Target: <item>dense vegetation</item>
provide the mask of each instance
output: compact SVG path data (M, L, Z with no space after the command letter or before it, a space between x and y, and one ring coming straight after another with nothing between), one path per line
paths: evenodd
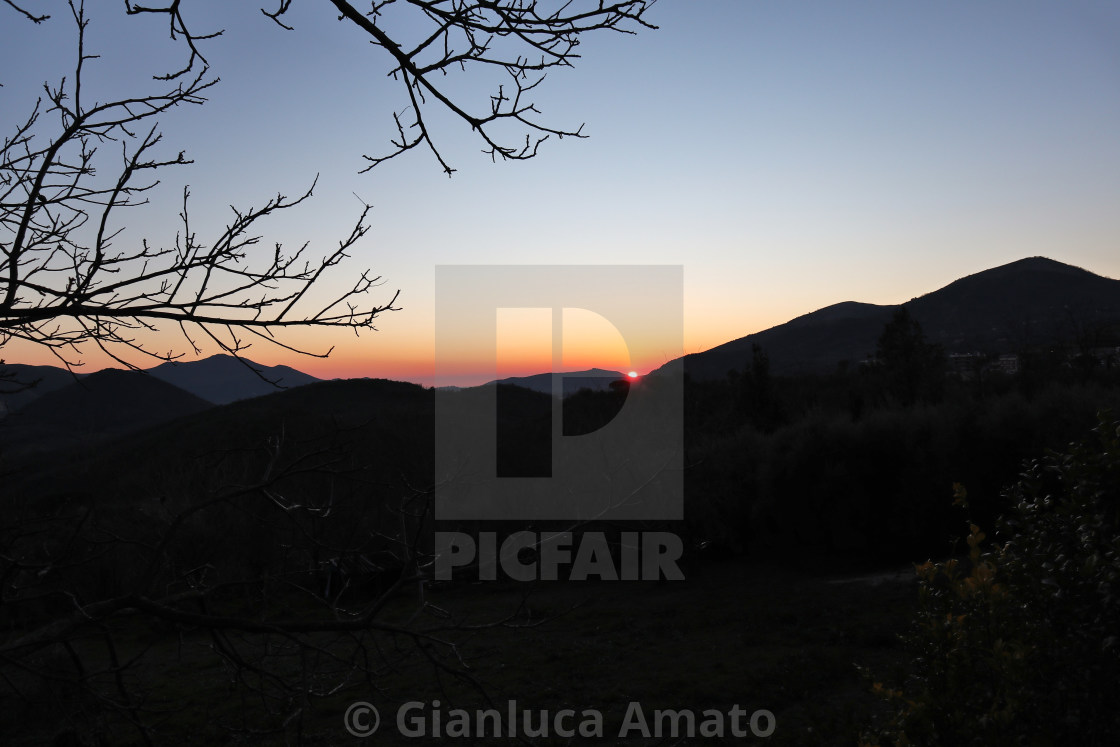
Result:
M945 553L945 538L957 529L946 499L954 482L968 484L975 518L987 525L1010 505L1000 491L1016 478L1023 460L1039 456L1046 448L1061 448L1090 430L1100 410L1120 410L1120 370L1088 358L1043 350L1021 355L1021 371L1013 376L990 369L965 377L946 372L944 353L923 341L920 330L905 317L896 317L884 332L876 359L859 366L842 365L831 375L780 377L770 375L765 351L756 347L752 358L722 380L689 382L686 387L687 497L689 530L729 550L794 556L847 555L879 561L912 560Z
M907 639L913 658L906 678L895 687L877 681L873 687L892 704L893 713L864 744L927 745L978 743L987 745L1052 744L1100 745L1113 743L1120 723L1116 704L1120 698L1120 599L1116 594L1120 576L1120 423L1103 418L1089 439L1031 461L1023 476L1003 494L1011 509L996 521L994 543L988 544L982 527L971 522L966 539L968 557L920 564L920 607ZM965 487L957 486L955 503L968 512L970 506Z

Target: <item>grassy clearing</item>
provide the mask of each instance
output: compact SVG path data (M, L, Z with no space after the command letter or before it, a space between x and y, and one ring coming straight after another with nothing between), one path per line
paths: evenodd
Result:
M512 583L473 584L429 592L428 602L448 614L445 624L468 626L511 616L507 626L448 631L478 682L503 714L510 699L521 709L573 710L595 709L603 713L605 744L663 743L638 737L617 738L628 703L639 702L648 718L654 709L692 709L701 720L704 709L767 709L775 714L778 727L766 742L777 745L851 744L879 704L855 669L857 664L888 675L902 653L895 634L904 629L916 595L910 575L836 583L836 576L730 561L697 568L688 581L677 583L603 583L539 584L532 588ZM159 743L188 745L252 743L357 744L342 726L347 705L360 699L375 704L382 714L382 728L367 744L414 744L417 740L399 736L394 722L398 707L405 702L439 700L444 722L452 708L487 708L479 691L438 673L429 660L408 641L386 637L378 643L412 652L371 683L361 682L307 705L299 723L289 722L286 735L261 733L234 738L228 728L264 728L265 701L247 695L209 650L211 639L131 622L117 654L123 658L147 649L143 665L132 672L130 686L147 690L145 708L162 712ZM3 721L7 744L42 744L80 716L81 706L58 693L55 714L40 711L9 712ZM402 598L386 611L386 620L404 620L415 611L415 601ZM136 735L121 724L106 724L112 744L128 744ZM347 641L323 638L320 645L342 652ZM93 638L74 645L96 652L99 643ZM439 624L434 609L418 620L424 624ZM582 741L575 739L536 740L541 743L562 744ZM729 736L704 743L739 743Z

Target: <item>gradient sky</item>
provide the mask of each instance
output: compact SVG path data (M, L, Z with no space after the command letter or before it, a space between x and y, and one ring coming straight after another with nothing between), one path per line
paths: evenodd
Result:
M295 1L286 33L262 17L256 3L189 2L183 4L200 29L226 27L226 35L202 47L222 81L205 106L162 119L169 154L184 148L196 164L166 173L151 206L133 211L125 239L173 242L182 187L191 185L193 219L203 239L225 227L229 204L258 205L276 193L296 194L320 174L315 200L273 223L265 239L326 250L347 233L364 200L373 205L370 232L344 270L372 269L385 278L384 301L399 287L402 310L382 316L377 334L291 335L289 341L337 349L325 362L255 345L246 355L264 364L286 363L319 377L379 376L432 383L436 265L515 264L683 265L684 271L684 351L697 352L837 302L902 303L962 276L1038 254L1120 279L1120 6L1113 2L769 2L738 0L661 0L648 16L661 30L585 38L577 67L551 74L535 99L547 122L573 127L584 121L589 140L548 141L533 162L492 164L461 123L436 117L438 142L457 173L449 180L429 154L416 150L361 176L362 153L382 154L393 131L391 113L404 107L398 84L386 79L387 59L322 2ZM0 5L0 118L6 135L28 108L44 80L56 80L72 64L74 30L61 3L41 2L55 18L35 28ZM124 17L123 3L92 3L89 46L104 56L89 65L87 85L100 91L151 90L150 76L182 61L156 20ZM565 364L650 370L665 360L629 360L610 330L585 318L588 353L565 350ZM504 374L534 373L542 346L529 335L524 360L507 353ZM43 352L10 345L1 352L9 362L49 363ZM464 384L491 377L477 372L464 360ZM105 365L90 350L87 371ZM520 323L505 319L505 340ZM162 347L186 345L170 337Z

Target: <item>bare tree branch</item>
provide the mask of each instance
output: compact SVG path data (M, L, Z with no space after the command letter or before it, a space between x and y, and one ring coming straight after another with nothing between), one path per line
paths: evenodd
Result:
M34 15L15 3L14 0L4 0L5 3L28 19L37 24L49 19L50 15Z
M407 105L393 114L399 135L389 153L366 157L370 168L424 143L448 176L454 171L438 148L424 113L429 106L440 107L468 125L482 142L483 151L495 160L523 160L535 157L541 144L552 136L583 138L583 127L559 127L545 123L529 95L553 68L571 67L579 58L578 45L586 35L603 31L633 34L639 28L656 29L644 17L656 0L390 0L371 0L365 13L350 0L328 0L340 19L349 22L389 55L389 75L402 84ZM185 44L188 54L183 68L158 77L172 81L208 64L199 44L223 35L224 30L193 32L184 16L182 0L156 6L142 5L126 0L127 14L166 14L171 39ZM466 75L475 70L499 76L487 100L471 104L471 95L457 90L455 73ZM292 7L292 0L278 0L275 10L261 9L261 13L288 31L295 28L282 20ZM514 136L499 135L504 123L515 125L522 133Z
M162 139L155 118L183 105L202 105L205 91L218 82L203 65L193 76L168 83L162 92L85 106L80 93L89 56L83 47L88 20L81 3L69 3L78 33L78 58L72 80L45 87L45 96L0 148L0 345L13 338L47 347L68 367L78 365L81 346L90 342L123 365L134 368L133 356L166 361L179 355L150 349L145 336L166 321L181 329L191 347L197 350L190 328L235 355L246 349L246 334L272 341L279 330L303 327L371 329L378 314L395 309L396 294L383 304L362 301L382 280L366 271L331 301L320 305L311 301L311 288L322 286L368 231L368 204L337 248L317 260L304 259L306 245L289 254L277 243L271 253L258 252L258 226L274 214L297 207L311 198L315 184L294 199L279 193L259 208L232 208L232 220L210 243L202 243L190 222L185 189L181 216L183 228L173 247L156 247L147 242L117 247L124 225L120 209L146 204L146 194L159 182L145 175L192 162L182 152L161 158ZM99 178L110 164L102 144L118 144L121 154L115 178ZM177 2L166 10L173 13L173 31L183 26ZM130 5L130 12L156 12L151 8ZM57 126L52 128L42 115L56 115ZM300 349L307 354L326 356L327 352Z
M491 698L466 663L461 645L482 630L541 624L525 620L523 595L510 611L485 618L456 618L425 599L424 583L431 578L431 489L373 484L375 460L353 460L350 438L367 439L376 422L329 427L322 435L293 437L282 430L265 444L233 452L224 447L182 454L179 463L164 464L145 475L156 511L136 511L123 502L80 495L59 506L6 504L0 537L0 669L10 693L36 703L46 687L79 695L119 729L121 723L158 744L161 653L154 642L137 646L134 630L159 626L190 642L205 636L212 645L192 649L199 672L221 661L233 689L260 701L248 711L271 713L276 733L294 734L296 711L360 683L367 694L395 670L425 664L436 677L450 677L489 703ZM195 477L189 482L174 478L180 468ZM221 727L233 733L243 727L225 722ZM326 498L321 487L328 481L335 486Z

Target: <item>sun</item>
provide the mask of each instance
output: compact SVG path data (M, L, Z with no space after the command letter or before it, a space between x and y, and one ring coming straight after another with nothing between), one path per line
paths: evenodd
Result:
M636 379L638 376L637 372L633 371L628 372L628 377L631 379Z

